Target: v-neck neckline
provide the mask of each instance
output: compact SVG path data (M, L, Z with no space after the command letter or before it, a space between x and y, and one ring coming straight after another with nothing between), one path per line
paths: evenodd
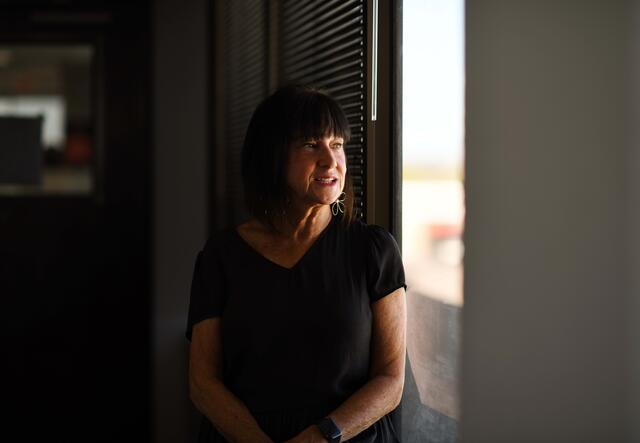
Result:
M293 272L305 259L322 239L331 228L335 222L335 216L332 216L331 219L327 225L305 252L295 263L292 267L286 267L271 260L258 251L241 236L238 231L236 226L231 227L231 231L240 242L252 253L265 262L279 269L289 272Z

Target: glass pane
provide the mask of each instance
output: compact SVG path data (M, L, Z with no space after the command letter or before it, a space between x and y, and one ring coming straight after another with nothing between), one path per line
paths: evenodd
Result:
M403 206L402 247L407 276L408 324L408 358L414 382L408 389L416 389L417 393L405 395L403 410L403 442L455 442L458 437L459 402L458 383L461 313L463 304L462 265L463 249L462 236L464 217L464 5L463 0L403 0Z
M50 46L28 45L0 45L0 195L85 194L90 194L93 188L94 122L91 80L93 48L87 45L64 45Z

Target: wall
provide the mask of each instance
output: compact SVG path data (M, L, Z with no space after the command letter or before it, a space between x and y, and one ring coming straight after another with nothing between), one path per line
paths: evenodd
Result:
M636 442L640 441L640 387L640 272L638 272L640 265L640 203L640 150L637 145L640 138L640 127L637 123L640 119L640 84L637 80L629 85L629 93L630 103L628 120L632 128L627 144L628 150L628 165L626 174L628 178L629 202L628 206L630 210L628 223L629 251L627 266L631 287L630 292L632 296L627 319L630 331L630 340L629 347L631 382L629 410L626 418L630 428L630 441ZM640 2L636 1L630 13L632 24L632 41L630 52L632 59L632 66L628 74L631 80L640 78Z
M154 35L154 107L155 171L154 294L152 310L154 346L153 350L152 423L155 442L173 443L191 441L195 424L194 411L188 398L187 369L187 344L184 334L192 273L197 251L203 246L207 233L207 128L207 35L208 9L205 0L182 2L176 0L157 0L153 11Z
M630 278L638 262L638 175L637 132L629 138L637 89L631 87L631 53L632 3L623 1L557 1L526 0L517 2L492 1L468 2L466 16L467 72L466 209L461 436L464 442L628 442L639 397L637 385L630 404L629 375L633 368L628 355L639 361L638 340L634 348L627 333L638 325L638 277Z

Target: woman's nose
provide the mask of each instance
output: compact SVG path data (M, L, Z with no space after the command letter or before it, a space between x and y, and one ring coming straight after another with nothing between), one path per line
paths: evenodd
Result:
M336 155L331 148L328 143L321 143L320 156L319 162L324 166L327 166L331 168L337 165Z

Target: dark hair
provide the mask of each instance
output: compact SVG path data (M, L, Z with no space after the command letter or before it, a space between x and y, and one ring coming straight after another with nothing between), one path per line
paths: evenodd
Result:
M348 120L339 103L323 90L312 86L292 84L281 88L261 102L252 115L245 138L241 156L245 203L248 210L256 219L276 230L275 220L285 216L287 203L290 198L286 182L286 167L290 145L296 139L309 137L318 138L329 135L343 137L345 146L351 136ZM350 168L347 163L344 191L346 195L342 220L346 227L352 222L354 196Z

